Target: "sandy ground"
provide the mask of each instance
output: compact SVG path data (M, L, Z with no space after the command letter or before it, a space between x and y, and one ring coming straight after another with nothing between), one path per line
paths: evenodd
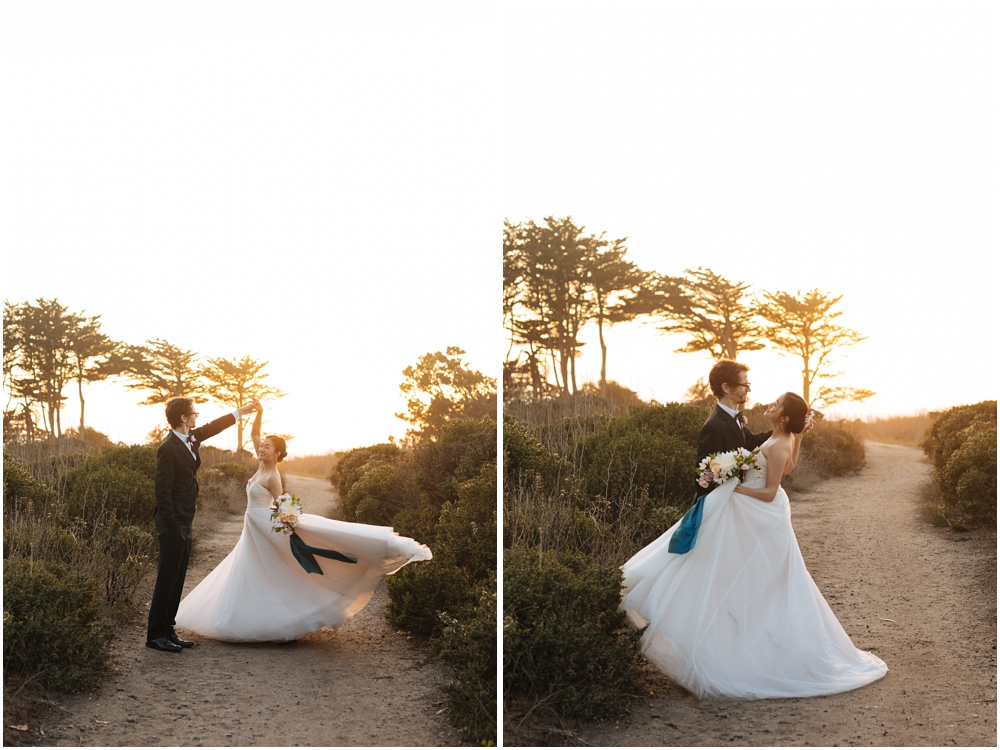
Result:
M115 746L257 746L460 745L462 740L443 714L444 697L437 687L449 678L440 663L424 663L425 655L387 624L383 614L387 599L383 581L368 606L348 625L337 631L326 629L289 644L231 644L195 637L199 645L176 655L145 648L145 627L126 628L116 645L114 664L119 672L92 694L70 698L49 715L40 744ZM221 520L207 537L196 537L195 553L185 586L188 592L229 553L242 532L241 513ZM288 475L286 489L300 496L309 512L333 517L337 498L327 481Z
M890 672L881 681L849 693L819 698L746 701L700 700L651 669L648 688L656 695L637 702L630 716L621 722L578 728L566 734L551 734L542 741L554 744L706 746L996 746L997 712L996 695L996 533L956 533L930 526L919 514L920 489L931 469L918 449L868 442L868 465L860 475L821 482L812 492L791 495L793 523L806 564L843 626L859 648L874 652L887 662Z

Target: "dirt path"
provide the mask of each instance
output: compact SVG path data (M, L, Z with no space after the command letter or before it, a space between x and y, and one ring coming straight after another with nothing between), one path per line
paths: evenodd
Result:
M590 745L761 746L803 745L826 746L996 746L997 712L996 695L996 533L956 533L930 526L919 516L920 488L930 470L919 449L867 442L868 465L859 476L824 481L811 493L791 495L793 523L805 561L817 584L855 644L882 657L890 668L883 680L849 693L819 698L756 701L699 700L658 673L651 674L649 688L656 696L637 703L630 717L622 722L578 730L575 737Z
M387 599L383 582L366 608L346 628L318 632L289 644L232 644L197 638L198 646L175 655L144 648L145 627L125 629L116 645L115 666L119 672L92 695L72 698L50 716L44 731L48 745L144 746L255 746L460 745L459 735L440 713L445 697L436 687L448 679L440 663L423 664L424 655L387 624L383 614ZM242 529L242 514L223 518L206 538L196 538L195 554L185 587L188 592L233 549ZM336 496L327 481L288 475L286 489L300 496L309 512L336 517Z

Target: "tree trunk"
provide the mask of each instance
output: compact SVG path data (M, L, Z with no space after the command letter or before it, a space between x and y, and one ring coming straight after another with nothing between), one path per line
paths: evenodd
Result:
M236 452L238 457L243 445L243 436L244 424L242 418L238 417L236 422L237 432L237 448Z
M600 391L602 398L606 398L606 355L607 349L603 333L603 316L599 315L597 319L599 337L599 341L601 349L601 363L600 386Z
M803 398L808 404L810 396L810 380L808 363L806 363L803 370Z
M572 352L572 357L570 361L571 378L572 386L572 391L573 395L576 395L578 391L576 378L575 363L577 353L575 349Z
M78 437L82 440L84 436L84 424L85 403L82 390L82 377L77 377L78 387L78 394L80 402L80 420Z

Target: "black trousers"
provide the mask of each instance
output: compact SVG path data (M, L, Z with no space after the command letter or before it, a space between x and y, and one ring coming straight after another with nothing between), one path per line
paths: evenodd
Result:
M147 633L147 640L168 636L174 633L175 618L181 598L191 549L190 534L190 525L181 525L180 530L169 528L157 516L154 521L157 531L160 551L156 582L150 608Z

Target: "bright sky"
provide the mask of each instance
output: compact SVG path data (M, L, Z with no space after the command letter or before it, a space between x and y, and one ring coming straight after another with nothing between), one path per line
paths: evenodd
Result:
M0 27L0 153L3 175L0 196L4 299L14 301L56 297L73 311L102 315L104 333L135 345L157 337L209 357L270 359L270 381L290 394L267 408L265 428L294 435L289 447L293 456L353 447L403 436L401 371L424 353L460 345L472 366L496 377L501 265L497 175L499 24L491 7L483 4L379 3L3 3ZM162 408L135 406L140 396L110 382L87 388L87 423L117 439L137 443L162 419ZM78 423L78 401L69 398L63 427ZM227 410L220 406L201 406L202 422ZM235 447L235 433L215 438L219 447Z
M1000 149L1000 6L993 2L949 2L683 2L523 5L505 12L503 215L513 221L571 215L589 231L629 238L629 258L641 267L675 275L700 265L767 291L821 290L843 295L840 322L869 336L842 359L843 383L879 392L867 403L830 410L847 416L903 414L997 397L993 325L996 318ZM673 354L684 340L659 336L653 328L635 324L618 326L609 333L608 377L661 401L675 400L712 365L708 355ZM763 402L801 386L801 363L769 349L740 357L751 366L752 397ZM579 382L600 377L600 352L595 329L585 332L586 353L578 365Z

